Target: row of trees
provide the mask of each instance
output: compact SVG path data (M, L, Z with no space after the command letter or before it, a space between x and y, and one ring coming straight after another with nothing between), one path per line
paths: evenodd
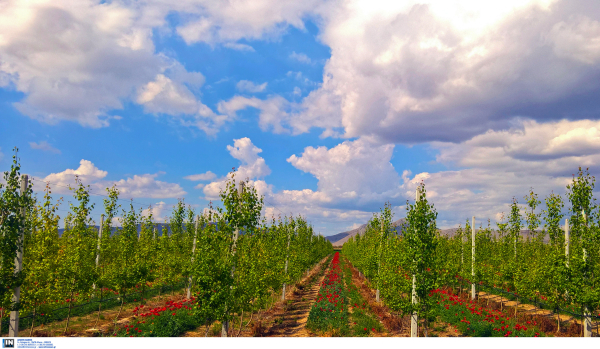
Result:
M295 281L310 267L333 251L330 243L320 235L315 235L311 226L301 217L273 218L269 223L261 214L263 202L254 188L236 180L234 172L221 194L223 207L210 208L208 215L197 216L192 208L179 201L165 224L157 225L150 210L136 210L131 203L126 209L120 208L118 188L108 188L100 230L90 217L95 205L90 203L89 189L78 179L72 189L74 200L64 221L64 230L59 234L60 217L57 213L60 203L53 201L50 186L46 187L44 198L38 201L29 184L24 192L20 192L20 167L15 154L11 170L4 173L6 185L0 185L0 306L5 322L8 310L18 310L22 313L37 314L68 303L70 314L71 304L88 301L91 297L105 297L107 292L117 293L123 300L125 295L138 292L142 298L147 287L185 283L195 297L195 314L208 323L215 321L227 322L234 314L264 308L274 293L280 292L283 284ZM23 248L23 271L15 274L15 255ZM20 286L20 302L15 303L14 294ZM116 216L121 227L113 227Z
M458 287L460 283L485 284L498 289L509 290L517 295L550 305L554 310L567 309L580 314L596 314L600 306L600 208L593 197L595 178L580 168L578 174L567 187L568 212L564 212L565 202L561 196L553 193L545 198L545 210L538 209L541 203L532 189L525 197L526 205L519 206L518 200L513 199L509 216L497 223L497 229L492 229L488 220L487 227L480 226L475 235L475 255L472 254L472 228L469 221L452 236L441 236L436 226L436 213L434 207L427 202L423 183L414 205L407 204L407 224L400 235L391 234L389 204L370 220L364 235L358 235L344 245L343 252L380 290L381 297L391 309L409 314L415 313L424 318L426 326L433 315L432 297L428 297L430 290L446 286ZM561 224L568 217L568 239ZM417 302L413 302L412 292L416 293ZM413 292L413 274L416 279Z

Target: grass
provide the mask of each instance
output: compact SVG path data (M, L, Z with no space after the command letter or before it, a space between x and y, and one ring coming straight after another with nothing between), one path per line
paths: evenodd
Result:
M342 268L343 271L345 284L347 285L349 305L352 307L352 312L350 315L351 326L350 331L352 336L357 336L362 337L369 336L374 332L383 332L383 327L379 321L371 314L370 307L361 295L357 286L354 285L352 281L352 273L348 264L344 260Z

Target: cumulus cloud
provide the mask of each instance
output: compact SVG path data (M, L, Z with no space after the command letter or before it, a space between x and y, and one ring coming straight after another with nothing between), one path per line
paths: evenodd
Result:
M212 44L222 44L235 50L254 51L251 46L235 42L240 39L261 39L272 38L283 33L288 26L303 28L302 19L315 3L308 2L300 4L265 1L261 3L253 1L231 3L224 6L201 0L180 2L154 1L142 3L80 1L75 7L69 0L21 2L10 0L4 3L0 15L0 87L14 89L25 94L24 98L14 105L21 113L35 119L52 124L65 120L77 122L86 127L105 127L118 117L110 115L115 110L122 109L125 101L132 100L142 105L147 113L171 115L185 127L195 127L213 136L228 120L227 116L217 114L199 100L197 90L204 82L204 77L198 72L188 72L177 62L154 50L153 30L170 31L166 16L182 14L182 25L175 30L189 43L203 41Z
M240 161L240 165L237 170L236 175L238 181L250 179L249 185L253 186L261 196L272 192L272 186L267 185L263 180L258 180L258 178L264 177L270 174L271 172L264 159L258 155L263 150L255 146L249 138L245 137L240 139L235 139L233 146L228 144L227 149L232 157ZM215 199L219 198L219 193L225 189L226 181L232 176L228 175L203 186L203 191L207 199Z
M155 203L155 205L143 210L142 211L142 215L146 217L152 215L154 221L158 222L163 221L165 221L166 217L167 206L168 206L164 201L160 201L160 202Z
M310 64L312 62L311 60L306 54L302 53L296 53L294 50L290 55L289 57L292 59L302 63Z
M36 149L57 154L61 154L61 151L57 149L52 146L46 141L42 141L38 143L34 142L29 142L29 144L32 149Z
M216 178L216 174L210 171L207 171L207 172L200 174L190 175L183 178L192 181L206 181L211 180Z
M133 178L122 179L113 183L118 187L122 196L133 198L137 197L154 198L182 198L186 193L180 186L179 184L160 181L156 180L159 174L145 174L143 175L134 175Z
M299 2L290 0L279 1L263 0L247 0L222 3L216 3L212 1L197 1L183 2L176 5L168 4L179 11L186 13L186 21L176 29L178 34L189 44L199 42L214 44L225 42L230 45L240 39L269 39L279 37L289 26L304 29L303 19L313 11L322 1L312 0Z
M60 193L69 193L68 186L75 186L75 178L76 176L81 180L83 184L90 187L94 193L103 193L107 187L117 186L122 197L131 198L182 198L186 193L179 184L160 181L155 178L164 173L135 175L133 177L114 181L104 179L109 173L99 169L89 160L81 159L80 166L76 169L70 169L57 173L53 173L48 175L42 179L34 182L36 189L41 190L43 186L42 182L49 182L54 191Z
M253 82L246 80L240 80L236 85L236 89L243 92L257 93L265 90L267 86L267 82L264 83L259 85L253 83Z
M600 11L595 10L590 1L539 0L521 1L507 1L495 4L460 1L409 1L386 4L357 0L327 4L314 9L322 17L320 41L331 48L331 56L324 68L322 84L299 103L279 103L275 131L280 133L290 129L293 134L308 132L314 127L324 129L322 136L345 137L350 138L371 135L391 143L414 143L436 141L461 142L490 129L499 130L508 128L515 117L524 116L543 122L565 118L584 119L596 115L600 107L595 98L600 90Z
M241 164L238 169L237 178L250 178L248 185L253 186L259 194L265 197L264 213L267 217L292 214L305 216L319 229L338 229L340 225L363 223L371 217L373 211L377 211L387 199L398 197L403 194L399 177L390 162L394 146L382 144L366 139L344 142L330 149L323 147L307 147L301 155L293 155L287 160L295 167L316 177L318 181L318 190L308 189L274 191L273 186L259 178L271 173L263 158L259 156L262 151L247 138L233 140L234 144L227 147L232 157L239 160ZM218 199L220 191L224 189L228 175L202 187L206 199Z
M280 96L274 96L270 97L265 100L262 100L255 97L249 98L241 96L235 96L227 101L220 101L217 108L220 113L226 115L230 118L236 118L238 111L251 107L260 110L259 117L259 126L263 131L267 131L272 127L273 132L278 133L286 133L289 131L282 125L288 117L288 113L284 110L289 107L289 102Z
M412 177L409 171L404 172L402 188L404 197L413 200L416 187L420 181L424 181L430 198L440 213L439 220L442 226L453 226L474 214L480 221L489 219L498 221L502 212L508 213L511 201L514 196L521 204L525 203L524 197L532 187L542 200L552 192L562 195L566 193L566 185L570 183L579 166L590 169L591 174L600 172L600 146L599 139L600 122L588 120L574 121L564 120L542 123L532 120L520 120L511 128L499 131L491 130L461 143L433 142L431 148L438 151L437 162L459 170L442 171L435 173L419 173Z
M42 179L45 182L50 182L53 186L57 186L56 190L61 190L61 188L75 185L75 176L80 178L84 184L91 184L100 180L107 176L108 172L99 169L89 160L82 159L80 162L80 166L76 169L67 169L61 172L50 174Z
M333 198L332 202L343 207L351 202L354 209L375 204L379 205L387 199L397 196L399 191L400 177L390 162L393 153L394 145L390 144L379 144L370 139L362 138L354 141L346 141L330 149L323 147L307 147L301 156L293 155L286 160L295 167L314 176L318 179L318 192L327 197Z
M109 124L108 111L123 108L122 100L130 96L133 89L151 79L161 67L161 60L154 53L154 46L151 39L151 28L136 25L136 12L115 3L100 4L90 1L83 1L74 6L70 1L37 1L31 2L9 1L3 4L3 9L0 13L0 71L2 87L9 87L25 93L26 97L15 105L18 110L29 117L49 123L55 123L61 120L72 120L89 127L103 127Z

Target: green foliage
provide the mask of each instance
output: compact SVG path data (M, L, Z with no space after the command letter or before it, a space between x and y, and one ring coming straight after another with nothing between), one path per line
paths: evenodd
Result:
M254 311L268 306L273 294L280 292L283 282L294 283L310 267L334 251L330 242L315 233L303 217L279 219L269 226L261 217L262 199L247 181L238 194L233 173L222 194L224 208L210 209L211 214L195 217L195 212L180 199L166 223L158 231L151 209L137 212L131 204L127 210L120 210L117 187L107 188L101 234L94 226L89 190L77 176L72 190L74 200L66 217L64 233L59 237L58 224L61 218L56 214L60 201L53 204L48 185L43 203L37 205L29 184L24 195L20 194L20 166L15 154L12 169L4 174L6 185L0 184L0 274L0 307L6 310L19 306L24 312L38 312L39 322L45 323L59 317L47 315L57 306L68 304L68 318L75 303L81 305L93 298L103 300L109 292L117 295L122 302L129 298L144 300L147 287L166 286L174 292L175 286L192 280L192 293L196 295L189 305L189 312L158 326L158 332L167 335L179 332L188 325L227 320L240 311ZM25 232L23 272L15 274L14 257L21 244L18 237L21 231ZM11 304L12 289L21 284L21 304ZM79 307L74 309L98 310L98 303L90 307ZM286 256L288 260L288 273L284 273ZM112 226L118 216L120 228ZM194 321L179 320L187 317Z

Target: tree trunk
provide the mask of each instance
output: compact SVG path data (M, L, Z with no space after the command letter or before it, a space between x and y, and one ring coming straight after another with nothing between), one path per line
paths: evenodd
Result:
M557 331L555 332L559 333L560 331L560 313L557 312L558 317L557 322Z
M204 338L205 337L207 337L211 326L211 323L209 322L207 322L206 329L207 327L205 334Z
M36 303L34 302L33 316L32 321L32 322L30 330L30 335L28 336L32 337L33 331L36 315Z
M98 323L101 312L102 299L103 299L102 287L100 287L100 300L99 305L98 316L96 322L94 326L95 329Z
M73 291L71 291L69 302L69 308L68 313L65 330L64 329L64 333L65 335L68 329L70 319L70 315L72 307L72 303Z
M239 337L242 331L242 329L246 327L250 324L252 320L253 315L251 312L251 317L247 324L244 326L240 327L240 331L238 333L237 337Z
M243 326L243 318L244 312L242 309L240 320L240 328L237 336L238 338L241 333Z
M114 329L113 334L116 333L117 326L117 322L122 310L124 301L125 294L123 294L123 296L121 298L121 304L118 315L117 316L115 319L114 325Z
M2 329L3 319L4 309L2 308L0 308L0 337L2 337Z

